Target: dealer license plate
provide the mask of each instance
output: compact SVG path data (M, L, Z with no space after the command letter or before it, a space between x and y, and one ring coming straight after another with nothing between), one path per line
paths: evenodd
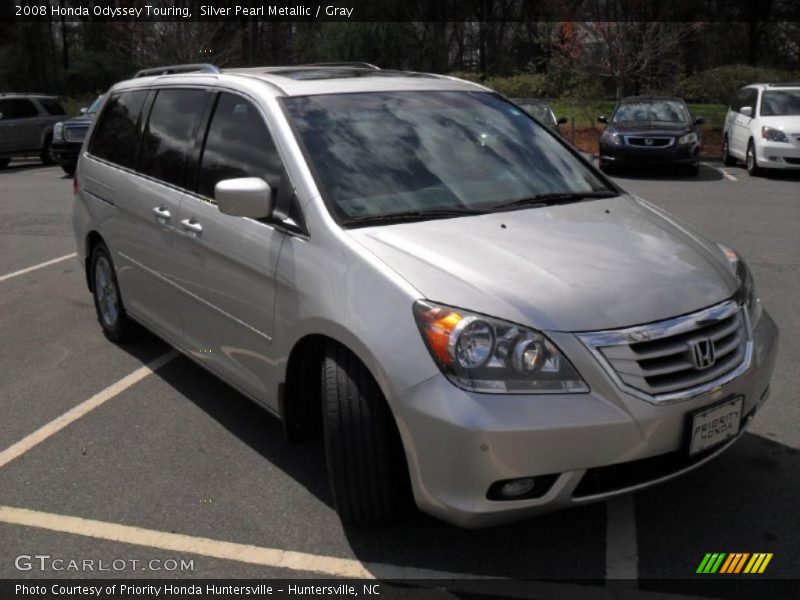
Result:
M740 396L728 400L720 404L693 413L690 437L689 456L693 455L718 445L739 434L744 397Z

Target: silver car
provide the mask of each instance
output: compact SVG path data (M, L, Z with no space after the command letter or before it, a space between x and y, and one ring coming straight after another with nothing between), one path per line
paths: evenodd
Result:
M7 167L12 158L34 156L38 156L44 164L54 164L50 152L54 125L65 118L66 114L61 104L55 96L40 94L27 94L1 93L0 98L0 168Z
M761 304L749 269L737 253L714 243L653 205L618 188L558 137L502 97L479 85L443 76L381 70L366 64L224 70L142 77L114 85L82 148L75 182L74 231L100 324L111 341L128 341L142 325L279 418L292 441L324 437L332 498L344 523L365 523L395 517L413 502L424 511L460 526L481 527L599 500L668 480L713 459L739 438L768 397L778 344L778 329Z

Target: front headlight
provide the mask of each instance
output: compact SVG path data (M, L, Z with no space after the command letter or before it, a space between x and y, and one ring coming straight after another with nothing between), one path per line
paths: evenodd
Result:
M448 379L456 385L467 390L489 393L565 393L588 392L588 387L562 353L546 336L535 330L498 319L426 301L417 301L414 305L414 314L426 345L436 363Z
M617 144L621 143L621 135L617 133L610 132L609 130L605 130L601 136L601 140L607 143L612 144Z
M53 139L56 140L62 140L63 138L63 122L59 122L55 124L53 131Z
M758 296L754 280L749 268L745 262L735 251L722 245L719 245L729 262L738 280L738 287L736 295L736 301L747 309L751 324L754 327L760 318L762 311L762 305Z
M698 142L698 136L696 132L692 132L682 136L678 138L678 145L692 144Z
M765 126L761 130L762 136L765 140L776 142L789 143L788 139L784 132L781 130Z

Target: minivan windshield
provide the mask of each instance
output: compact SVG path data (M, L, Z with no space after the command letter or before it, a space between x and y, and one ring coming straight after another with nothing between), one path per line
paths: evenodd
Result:
M777 90L767 91L763 92L760 112L761 116L795 116L800 115L800 89L792 90Z
M551 134L517 107L490 92L407 91L336 94L281 98L330 210L344 223L391 220L406 216L424 219L503 210L519 206L542 204L618 194Z
M689 115L686 108L681 102L673 100L661 100L657 101L648 101L626 102L619 105L613 117L613 123L636 122L646 122L685 123L689 122Z

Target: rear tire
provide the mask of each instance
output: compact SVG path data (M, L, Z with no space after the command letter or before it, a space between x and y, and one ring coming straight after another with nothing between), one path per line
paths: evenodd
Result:
M736 163L736 159L730 154L729 147L729 143L726 135L723 140L722 155L722 161L724 166L734 166Z
M133 341L139 338L140 330L139 326L128 317L125 311L117 280L115 269L109 251L103 242L98 242L94 247L91 255L89 276L98 320L106 336L111 340L118 343Z
M399 434L388 404L371 374L355 355L339 344L331 343L326 350L322 366L322 391L324 440L329 481L335 505L343 524L362 525L396 519L410 503L408 470Z
M50 150L51 145L52 141L52 137L48 136L45 141L43 149L40 155L41 162L45 165L52 165L56 162L51 155Z
M746 167L747 171L750 176L758 176L762 174L762 169L758 165L756 160L756 156L754 144L753 140L750 140L748 144L746 158Z

